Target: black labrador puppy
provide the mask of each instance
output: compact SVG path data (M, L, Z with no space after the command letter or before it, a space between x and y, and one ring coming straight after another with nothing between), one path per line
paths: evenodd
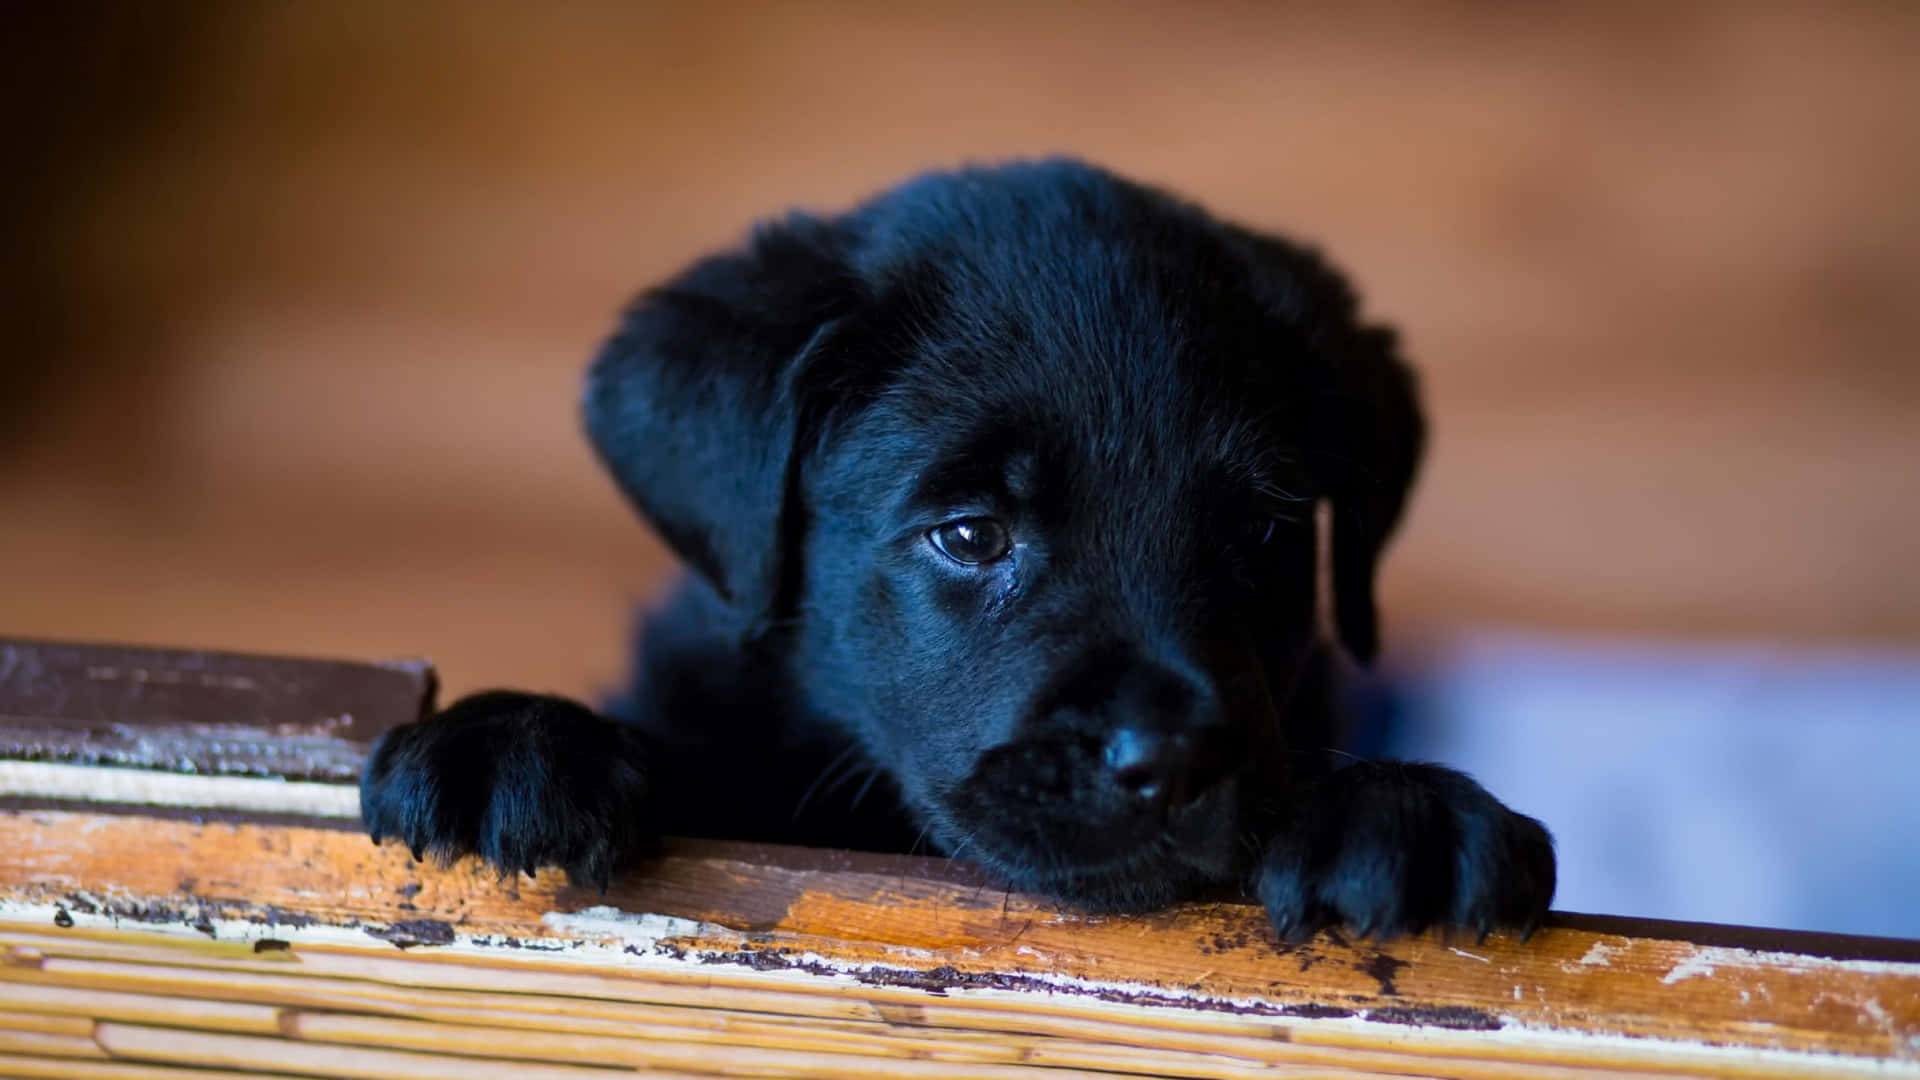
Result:
M1069 160L924 175L839 217L792 215L639 298L591 368L584 398L586 429L613 478L694 572L644 628L634 689L600 714L560 698L485 692L383 739L362 777L363 813L371 832L443 858L474 852L507 872L554 864L599 887L663 833L907 851L922 844L980 863L1012 885L1097 911L1137 911L1234 886L1256 892L1285 939L1342 923L1365 934L1536 926L1554 893L1555 863L1549 833L1458 772L1426 764L1336 763L1331 648L1320 638L1317 507L1328 507L1331 625L1358 661L1376 653L1375 566L1400 514L1424 441L1414 382L1388 330L1362 323L1345 280L1311 251L1225 223L1168 195Z

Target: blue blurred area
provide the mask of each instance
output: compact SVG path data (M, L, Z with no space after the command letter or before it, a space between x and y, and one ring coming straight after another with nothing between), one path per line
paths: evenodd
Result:
M1448 763L1470 772L1515 808L1544 820L1556 836L1561 865L1557 909L1920 938L1920 651L1799 650L1778 645L1611 643L1486 631L1464 635L1362 694L1357 741L1369 752Z

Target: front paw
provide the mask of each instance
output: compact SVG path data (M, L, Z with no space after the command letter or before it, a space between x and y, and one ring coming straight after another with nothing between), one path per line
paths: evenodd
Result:
M1369 937L1390 937L1438 926L1470 929L1482 938L1495 927L1530 934L1544 918L1555 888L1555 860L1551 836L1538 821L1510 810L1464 774L1434 765L1364 762L1333 773L1302 793L1289 819L1267 847L1257 882L1258 893L1283 941L1300 941L1329 926L1345 925Z
M373 748L361 776L361 816L375 842L396 836L419 858L431 856L443 862L475 853L507 874L558 864L575 884L594 884L604 891L616 867L653 839L645 824L648 752L637 732L565 699L504 691L470 695L429 719L389 731Z

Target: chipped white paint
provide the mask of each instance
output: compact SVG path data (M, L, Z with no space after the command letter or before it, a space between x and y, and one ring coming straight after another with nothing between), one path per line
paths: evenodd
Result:
M1920 977L1920 962L1840 959L1819 956L1716 946L1693 946L1693 955L1701 961L1719 968L1746 971L1770 970L1802 974L1821 972L1845 972Z
M1610 967L1610 957L1623 949L1595 941L1578 961L1579 965L1606 967Z
M1671 967L1662 978L1662 984L1671 985L1689 978L1722 975L1731 972L1792 975L1847 972L1859 975L1892 975L1920 979L1920 963L1900 961L1856 960L1718 946L1691 946L1689 952ZM1763 980L1753 988L1764 998L1771 1001L1771 991ZM1865 1003L1848 1001L1848 1007L1865 1009Z
M726 936L732 933L724 927L678 917L656 914L626 912L612 906L602 905L586 908L578 912L548 912L542 916L542 923L562 935L585 940L618 941L650 950L670 938Z
M1692 977L1708 977L1714 975L1716 968L1712 961L1703 955L1704 950L1696 950L1674 965L1662 978L1661 982L1666 985L1671 985Z
M549 912L542 915L541 923L570 938L607 943L617 941L639 949L652 950L678 939L728 940L741 938L739 933L721 925L661 914L628 912L609 905L598 905L575 912ZM932 959L930 950L891 946L885 952L903 960ZM808 963L829 964L827 959L806 954ZM784 958L791 959L793 954L783 954Z
M188 808L358 820L360 813L358 788L349 785L250 777L212 776L41 762L0 761L0 796L85 803Z

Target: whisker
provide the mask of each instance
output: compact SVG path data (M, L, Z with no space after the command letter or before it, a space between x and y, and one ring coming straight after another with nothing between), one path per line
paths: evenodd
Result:
M1311 495L1305 495L1290 491L1269 481L1263 481L1257 485L1255 489L1258 493L1280 502L1297 503L1310 503L1315 501Z
M857 809L867 793L881 774L881 770L876 766L869 765L866 780L861 785L852 798L849 809Z
M977 834L977 829L962 839L958 845L949 853L949 857L955 859L960 859L963 853L973 842Z
M850 745L826 764L798 801L793 811L792 818L796 820L829 775L851 759L857 750L857 745Z

